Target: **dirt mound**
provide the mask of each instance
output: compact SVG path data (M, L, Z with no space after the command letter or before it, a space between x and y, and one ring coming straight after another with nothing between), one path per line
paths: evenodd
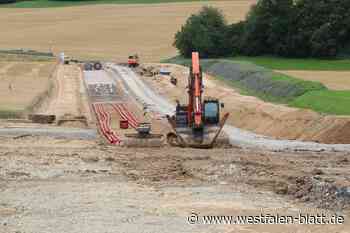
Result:
M57 67L57 71L54 77L55 79L55 84L53 92L49 100L46 101L46 104L41 106L37 111L39 113L49 115L54 115L56 118L56 122L58 126L73 127L86 128L91 121L91 116L89 110L87 97L82 81L82 74L80 68L76 65L60 65Z
M30 114L28 117L28 119L35 123L47 124L51 124L52 123L55 121L56 117L55 115L51 115L35 114Z
M321 208L338 210L350 208L350 189L346 187L339 187L333 183L321 181L314 178L308 177L300 177L295 179L294 183L288 186L288 190L287 193L300 200L306 202L310 201L311 202L316 203L317 207Z

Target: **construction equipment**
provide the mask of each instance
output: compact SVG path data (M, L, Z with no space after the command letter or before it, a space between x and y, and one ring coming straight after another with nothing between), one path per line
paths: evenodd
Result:
M167 140L170 145L184 147L207 148L212 148L216 141L229 115L227 112L220 121L220 108L224 107L218 100L213 98L202 101L203 87L203 81L202 72L199 61L199 52L192 52L192 64L188 81L188 104L182 106L178 101L176 108L176 114L173 116L166 116L174 132L168 133Z
M139 59L137 54L133 55L132 55L128 57L128 66L131 67L135 67L139 66Z
M139 123L137 127L135 129L137 133L131 133L125 134L124 145L128 147L159 147L163 146L163 134L157 134L151 133L151 123L150 123L142 122L144 123Z
M103 69L103 65L99 62L95 62L93 65L94 69L97 70L102 70Z
M84 63L84 70L87 71L92 71L93 69L93 64L89 63Z
M86 71L101 70L103 69L103 66L101 62L97 61L88 61L90 62L85 62L83 66L84 70Z
M139 123L139 124L136 129L136 130L138 133L140 137L147 137L147 135L149 135L151 131L151 124L149 123Z

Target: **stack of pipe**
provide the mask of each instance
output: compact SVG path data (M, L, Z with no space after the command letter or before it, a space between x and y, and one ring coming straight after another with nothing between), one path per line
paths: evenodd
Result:
M98 122L102 135L112 144L119 144L121 143L121 139L120 138L112 129L110 124L111 118L110 114L109 113L105 111L103 104L93 104L93 109L97 117Z
M117 111L123 120L127 120L131 127L135 128L136 129L138 127L139 123L138 119L136 118L134 114L130 112L124 104L111 104L113 108Z

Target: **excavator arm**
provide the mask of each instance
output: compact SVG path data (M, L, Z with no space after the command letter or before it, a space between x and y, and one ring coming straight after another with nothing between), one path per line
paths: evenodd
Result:
M197 52L193 52L192 55L192 74L190 75L192 80L192 88L188 91L192 92L189 94L192 95L192 103L188 103L191 105L194 112L190 114L192 115L193 113L194 119L194 125L192 125L196 128L200 128L203 126L202 117L203 112L202 111L202 76L200 68L199 57L199 53Z

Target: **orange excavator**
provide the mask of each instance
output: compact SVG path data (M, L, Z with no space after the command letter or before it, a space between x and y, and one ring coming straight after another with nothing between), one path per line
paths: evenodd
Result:
M192 63L188 80L188 104L182 105L177 101L176 112L174 116L166 116L172 128L173 132L167 133L167 139L169 144L175 146L202 148L212 148L215 144L218 137L229 115L228 113L224 114L223 118L220 120L220 108L225 107L222 103L220 104L219 100L214 98L202 100L203 88L203 78L199 60L199 52L192 52Z

